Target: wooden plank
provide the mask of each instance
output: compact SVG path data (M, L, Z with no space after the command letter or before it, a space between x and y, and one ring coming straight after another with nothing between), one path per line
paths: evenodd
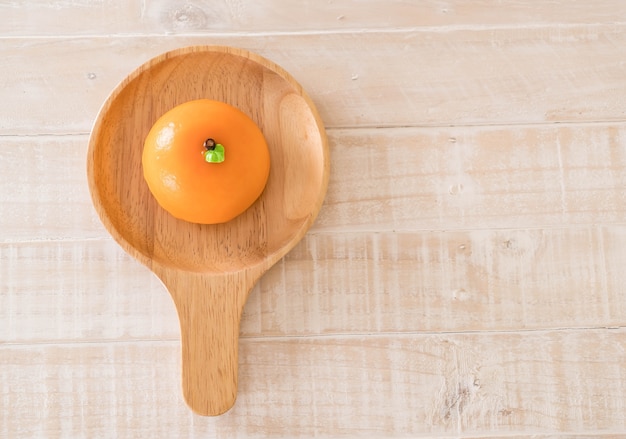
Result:
M87 136L35 136L18 138L4 137L0 149L0 173L3 177L0 181L0 241L46 240L74 238L92 238L106 236L106 231L100 222L91 202L86 175Z
M434 130L344 130L332 132L330 184L324 206L316 223L315 230L389 230L550 227L566 224L589 224L622 222L626 216L626 194L622 189L626 184L626 131L623 125L599 125L593 126L480 127L472 128L451 127Z
M208 437L361 437L365 436L390 437L460 437L569 433L582 435L602 432L619 436L626 434L625 374L626 370L626 330L613 330L472 334L260 339L243 339L240 348L239 396L234 408L219 418L194 417L185 407L179 391L179 349L175 342L0 346L0 434L4 437Z
M68 242L53 241L28 243L17 245L0 245L0 321L5 322L0 328L0 343L44 340L123 339L152 338L171 338L179 336L177 316L172 302L159 280L145 268L134 261L111 241L84 241Z
M4 61L0 76L5 100L13 105L0 107L0 128L4 134L85 133L89 131L99 108L116 84L141 63L167 50L194 44L222 44L242 47L258 52L286 68L306 89L318 106L327 127L436 126L490 124L514 124L577 121L622 120L626 119L626 90L623 86L626 68L626 25L605 25L558 28L459 30L446 32L390 31L339 34L199 36L140 37L44 39L0 39L0 54ZM49 109L57 101L55 112Z
M626 253L626 227L590 227L537 230L514 230L447 232L312 234L264 276L253 290L244 309L241 331L242 337L415 332L442 332L626 326L626 304L623 293L626 276L622 266ZM170 297L155 276L128 256L111 240L0 244L0 321L8 323L0 327L0 342L41 342L81 340L179 339L178 321Z
M412 129L330 130L331 172L327 196L312 232L447 230L497 228L559 227L565 225L623 224L626 211L626 124L591 124L524 127L459 127ZM0 206L0 242L31 240L104 238L108 236L92 207L86 180L86 156L88 137L84 136L63 136L5 137L0 152Z
M477 231L367 234L363 233L310 235L288 255L282 264L269 272L260 280L260 293L251 296L245 313L243 328L245 334L369 333L386 332L506 330L572 327L622 326L626 324L626 302L623 296L624 279L620 265L624 260L626 244L626 227L578 228L535 230L493 230Z
M19 7L13 2L0 4L0 14L3 18L0 28L0 35L9 36L108 35L169 34L231 32L281 32L342 31L367 29L451 27L466 26L517 26L562 25L624 22L626 7L623 2L612 0L599 0L594 3L562 0L546 3L533 4L509 0L502 1L484 0L474 1L470 4L462 0L409 2L398 0L364 0L356 4L350 0L285 2L278 0L269 0L262 2L243 2L232 0L197 0L192 3L157 0L106 0L73 2L55 1L22 2Z

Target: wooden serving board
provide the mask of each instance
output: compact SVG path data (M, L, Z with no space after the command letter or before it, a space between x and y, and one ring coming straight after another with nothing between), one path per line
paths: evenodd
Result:
M285 254L303 237L318 213L326 191L329 170L327 142L323 125L314 106L300 85L286 72L272 62L244 50L225 47L194 46L166 53L148 62L129 75L114 91L102 107L91 134L88 157L89 185L96 210L108 231L126 251L150 268L163 282L171 294L177 309L181 327L183 392L187 402L194 411L203 415L218 415L229 409L235 402L237 383L237 351L240 317L249 292L262 274ZM269 147L271 164L270 175L264 193L247 211L227 223L215 225L194 224L174 218L156 203L143 179L141 160L144 139L157 118L176 105L200 98L219 100L235 106L251 117L262 130Z

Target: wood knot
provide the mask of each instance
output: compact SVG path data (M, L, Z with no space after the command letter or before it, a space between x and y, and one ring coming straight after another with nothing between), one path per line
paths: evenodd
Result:
M182 7L171 10L168 16L168 27L172 28L172 30L199 30L206 27L207 17L204 11L200 7L188 4Z

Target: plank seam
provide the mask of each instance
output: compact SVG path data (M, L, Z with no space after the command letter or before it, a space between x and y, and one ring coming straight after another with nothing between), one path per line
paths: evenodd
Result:
M239 340L249 342L279 342L301 340L313 341L320 340L335 340L396 338L428 337L443 336L469 336L482 335L493 336L521 334L545 335L568 332L573 333L598 332L609 333L626 333L626 326L618 326L557 327L553 328L522 329L510 330L478 330L456 331L419 331L397 332L380 332L346 333L275 335L260 336L256 335L252 336L240 335ZM39 346L84 346L93 345L172 344L180 343L180 338L167 338L153 339L139 338L128 340L102 339L98 340L48 340L21 342L0 342L0 350L11 348L23 348Z
M258 31L206 32L186 32L178 33L165 31L161 32L135 33L77 34L29 35L11 35L3 36L0 40L14 40L19 39L34 40L38 39L59 40L67 39L96 38L108 39L112 38L172 38L207 37L222 38L245 37L255 38L262 37L309 36L326 35L377 34L418 33L447 33L472 31L479 32L533 30L567 30L583 28L617 28L625 26L626 22L620 21L615 22L571 23L534 23L483 25L468 24L431 26L413 26L374 28L366 28L362 27L308 30L300 30L271 31L263 30Z
M626 125L626 118L618 118L614 119L572 120L549 121L543 122L513 122L491 123L436 124L424 124L408 125L404 124L374 125L330 125L325 127L326 132L341 131L364 131L369 130L373 131L384 130L440 130L446 128L454 129L473 128L479 129L528 128L570 127L605 126L615 126ZM58 137L73 137L90 136L91 132L83 131L61 133L49 132L31 133L33 132L17 133L0 133L0 138L5 139Z

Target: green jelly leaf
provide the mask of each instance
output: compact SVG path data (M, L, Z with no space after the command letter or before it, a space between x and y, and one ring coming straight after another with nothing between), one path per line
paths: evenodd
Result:
M219 163L223 162L225 158L225 154L223 145L217 144L213 150L208 150L204 153L206 162L213 163Z

